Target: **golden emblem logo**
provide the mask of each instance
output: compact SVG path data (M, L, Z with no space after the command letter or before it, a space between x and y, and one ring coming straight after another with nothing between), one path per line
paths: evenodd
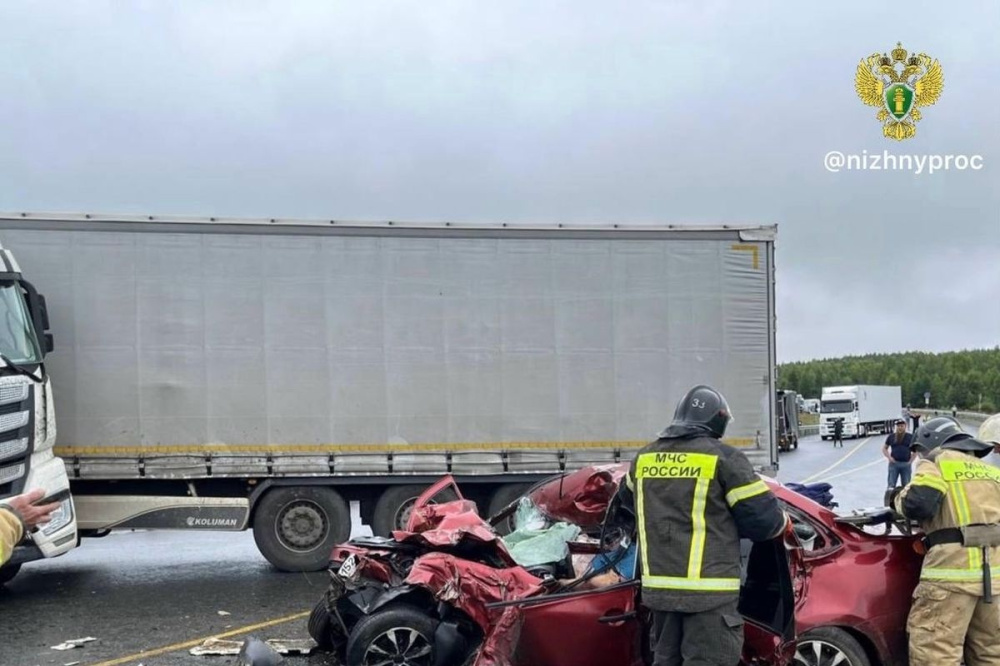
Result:
M899 42L889 55L875 53L860 61L856 71L855 88L860 99L867 105L879 108L877 118L883 126L884 137L901 141L913 137L916 133L916 123L922 119L921 108L935 104L941 95L944 85L942 68L938 61L923 53L909 54Z

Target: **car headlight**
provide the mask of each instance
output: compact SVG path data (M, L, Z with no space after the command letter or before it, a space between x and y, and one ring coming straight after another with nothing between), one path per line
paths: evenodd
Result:
M61 502L59 508L52 512L51 519L40 531L46 536L51 536L71 522L73 518L73 506L72 499L66 499Z

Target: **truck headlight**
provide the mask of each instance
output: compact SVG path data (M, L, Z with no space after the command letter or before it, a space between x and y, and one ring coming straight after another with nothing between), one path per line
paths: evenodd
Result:
M51 515L51 520L40 531L46 536L51 536L63 528L73 520L73 506L72 499L66 499L61 502L59 507Z

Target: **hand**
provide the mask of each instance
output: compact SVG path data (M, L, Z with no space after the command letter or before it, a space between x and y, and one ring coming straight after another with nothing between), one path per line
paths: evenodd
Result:
M59 508L60 503L54 503L37 506L32 505L45 496L45 490L40 488L7 499L4 503L17 512L21 517L26 527L30 528L50 521L52 512Z

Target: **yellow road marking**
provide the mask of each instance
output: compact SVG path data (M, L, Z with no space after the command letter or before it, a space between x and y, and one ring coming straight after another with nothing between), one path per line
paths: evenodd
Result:
M191 648L201 644L210 638L223 639L307 617L310 613L309 610L280 618L270 620L256 624L242 627L225 632L163 647L141 652L91 665L92 666L118 666L143 659L147 659L164 654Z
M835 463L803 480L799 483L808 483L815 480L830 471L838 467L860 450L873 438L867 436L865 439L850 450Z

